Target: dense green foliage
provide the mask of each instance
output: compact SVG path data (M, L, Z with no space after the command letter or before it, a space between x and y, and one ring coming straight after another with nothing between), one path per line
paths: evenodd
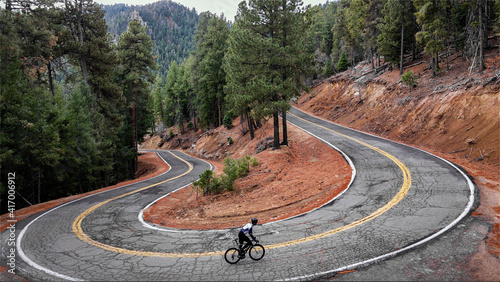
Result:
M138 20L134 19L129 24L127 31L122 34L119 39L116 48L118 56L122 64L118 71L118 75L123 91L127 106L126 109L130 109L129 119L126 119L122 125L124 133L123 140L131 139L131 149L135 152L134 154L137 158L138 137L146 134L154 121L152 102L150 94L150 85L154 80L151 70L157 67L153 58L152 53L153 42ZM131 171L135 172L137 169L137 159L132 164L133 168ZM127 136L125 132L132 132L131 136ZM123 116L129 116L126 111Z
M220 193L226 190L233 191L234 189L233 182L239 178L247 176L250 170L250 166L256 167L258 164L257 158L252 158L247 155L242 158L237 160L230 158L224 159L224 165L223 174L218 177L213 171L207 170L202 173L199 180L193 182L193 188L198 192L205 196L207 195Z
M128 23L132 20L131 15L132 12L137 12L138 16L147 24L147 32L155 43L153 50L157 58L158 68L159 73L165 75L173 61L180 63L189 56L194 46L193 39L195 28L198 22L199 16L193 9L189 9L173 1L158 1L158 2L145 5L127 5L123 4L103 5L102 8L106 12L105 19L108 24L110 33L117 42L119 36L128 28Z
M411 71L407 71L404 75L401 76L401 80L405 86L406 85L410 90L410 93L413 87L417 85L417 79L412 70L409 70Z
M7 9L0 9L0 124L1 209L4 213L8 207L6 200L8 173L15 173L16 209L56 198L89 191L113 184L134 174L132 165L138 154L131 145L133 129L126 125L131 120L129 95L130 84L126 82L138 77L127 71L136 60L116 51L104 20L104 13L97 4L87 0L63 1L47 0L27 3L21 7L17 1L8 1ZM137 82L137 90L141 84L143 101L137 101L140 112L137 124L142 125L147 114L150 84ZM153 59L151 51L142 53L141 59ZM138 140L146 130L144 124ZM151 115L147 123L151 126L153 120ZM142 37L141 42L148 38Z

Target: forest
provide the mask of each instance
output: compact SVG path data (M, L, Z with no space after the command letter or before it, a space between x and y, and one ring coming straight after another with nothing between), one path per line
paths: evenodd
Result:
M194 33L199 17L195 10L187 8L181 5L171 1L163 1L145 5L127 5L123 4L103 5L102 8L105 12L104 18L108 25L108 30L115 43L120 35L126 30L132 14L137 12L137 16L147 25L147 32L155 43L153 49L158 65L158 72L165 76L168 68L173 61L179 63L189 56L194 44L193 39Z
M404 72L404 63L426 55L429 59L428 66L436 77L447 67L450 53L457 53L471 63L471 70L481 72L484 68L484 50L499 47L491 45L491 39L500 34L500 1L472 0L342 0L315 6L304 6L301 1L252 0L240 2L235 22L228 22L224 16L206 12L199 14L169 0L142 6L111 5L103 7L91 0L42 0L38 1L8 0L0 10L0 116L1 213L7 212L8 175L15 173L16 208L105 187L134 176L137 165L137 147L146 133L162 133L165 128L176 126L178 132L232 125L233 118L242 116L252 137L264 119L272 119L274 126L274 148L287 144L286 115L291 100L314 84L363 61L371 63L371 71L382 72L387 69L398 68L402 77L409 75Z

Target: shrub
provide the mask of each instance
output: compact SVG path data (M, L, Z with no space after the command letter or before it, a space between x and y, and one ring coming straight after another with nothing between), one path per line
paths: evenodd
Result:
M209 170L205 170L199 177L201 178L193 183L193 188L200 192L205 196L209 194L212 189L211 186L213 185L213 181L216 176L215 176L213 171Z
M250 156L246 156L241 159L236 160L231 158L226 158L224 161L224 165L223 174L219 177L215 176L212 170L207 170L200 175L200 179L192 184L195 186L193 188L200 192L205 196L212 194L216 194L220 193L225 190L233 191L234 189L233 183L237 179L248 175L250 167L250 165L254 166L258 166L258 161L254 158L248 157Z
M233 120L230 115L225 115L223 119L223 124L226 129L230 129L232 126Z
M408 70L401 78L402 83L409 87L411 93L411 89L415 86L417 85L417 79L412 70Z
M341 55L337 64L337 69L340 71L344 71L348 69L349 65L348 59L344 51L343 51Z

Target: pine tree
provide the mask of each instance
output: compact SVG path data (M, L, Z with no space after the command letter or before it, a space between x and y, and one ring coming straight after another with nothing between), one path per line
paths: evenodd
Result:
M379 0L353 0L350 5L349 9L348 26L356 45L358 44L364 49L364 57L370 61L373 69L374 68L373 57L376 52L378 47L377 42L377 36L380 34L379 25L381 15L381 11L383 7L383 1ZM355 59L354 53L350 55Z
M165 84L162 77L158 74L157 74L153 90L153 103L155 119L156 117L158 120L163 122L164 117L165 113L164 109L165 107L165 95L164 90Z
M180 76L180 72L178 64L175 61L171 63L166 79L165 88L164 93L165 91L165 101L164 99L165 107L165 114L164 121L167 126L172 126L176 124L177 120L178 99L179 93L178 87L179 83Z
M444 45L445 38L447 34L446 29L446 17L445 19L447 1L429 0L415 0L414 2L417 12L415 13L417 22L420 26L421 30L415 34L418 42L425 46L424 51L431 56L430 66L435 76L439 71L439 52L443 50L445 46Z
M302 5L302 1L286 1L254 0L240 3L237 18L230 35L228 51L225 58L228 88L226 87L228 101L237 114L245 114L255 120L272 116L274 127L274 148L280 148L279 135L279 115L282 115L284 125L286 125L286 112L290 106L288 102L290 98L297 94L300 84L300 75L309 59L302 51L304 44L304 27ZM283 127L283 143L287 142L287 129Z
M338 62L341 56L342 52L345 52L346 46L345 39L348 32L347 23L348 14L350 2L345 0L338 1L338 7L336 11L335 23L332 29L332 36L333 36L331 57L333 62Z
M330 55L331 55L333 43L332 28L334 24L337 2L331 2L324 8L320 5L314 6L308 9L305 13L305 20L307 24L306 37L306 47L307 52L314 53L314 66L316 70L316 74L321 74L324 76L330 76L334 71L331 61Z
M331 60L329 58L326 62L325 67L323 73L324 76L327 77L328 77L334 74L334 71Z
M345 53L346 52L342 52L342 53L339 60L337 65L337 69L340 71L344 71L348 69L349 65L348 59Z
M470 68L471 70L477 66L481 73L485 68L484 52L487 40L486 33L489 21L488 16L488 11L491 5L487 0L476 0L474 1L470 1L467 17L466 42L465 43L465 53L467 57L472 58L472 64Z
M381 32L377 39L379 47L380 54L383 55L385 60L395 64L399 63L400 67L400 75L402 74L403 68L402 64L405 53L413 50L414 46L415 30L414 7L412 1L396 0L388 0L384 6L382 12L383 16L381 22L379 25Z
M199 108L200 122L205 126L213 125L218 126L222 125L224 102L225 95L223 90L225 83L225 73L222 64L223 59L227 49L227 39L229 35L229 31L228 24L223 16L218 16L205 12L200 15L200 20L195 35L195 39L197 43L194 55L196 67L192 69L195 73L196 81L194 85L200 103Z
M493 8L495 15L494 26L494 30L495 32L497 37L500 37L500 1L498 0L496 0Z
M153 42L143 26L135 19L129 23L129 29L120 36L117 47L118 55L121 61L121 74L123 79L124 91L130 111L130 121L131 125L129 133L132 141L130 145L134 156L131 173L133 175L137 169L137 150L138 136L144 136L152 120L151 109L148 108L150 101L150 85L154 80L152 70L156 68L156 64L153 58L152 52Z

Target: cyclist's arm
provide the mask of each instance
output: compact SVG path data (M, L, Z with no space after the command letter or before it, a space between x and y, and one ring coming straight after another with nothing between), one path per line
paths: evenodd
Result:
M249 233L248 233L253 240L256 241L258 240L253 236L253 229L252 227L249 231Z

